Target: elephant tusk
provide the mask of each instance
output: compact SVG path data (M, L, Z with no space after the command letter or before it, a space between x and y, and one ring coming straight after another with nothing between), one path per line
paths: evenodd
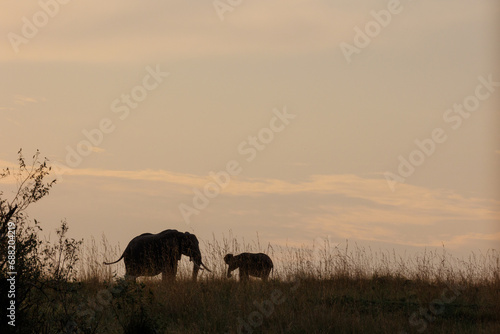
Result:
M209 272L213 272L211 270L206 267L202 262L201 265Z
M198 270L204 270L201 266L200 264L194 263L194 267Z

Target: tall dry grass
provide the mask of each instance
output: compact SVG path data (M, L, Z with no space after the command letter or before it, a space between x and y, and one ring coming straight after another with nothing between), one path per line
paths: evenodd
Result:
M376 277L390 277L399 279L432 283L445 282L475 284L500 284L500 254L498 250L491 249L484 253L471 253L467 259L454 257L443 247L439 250L428 250L412 255L395 253L397 251L377 250L350 244L347 240L343 246L333 245L327 240L320 244L305 245L300 247L267 244L261 245L258 235L251 243L230 234L217 238L214 234L211 240L201 240L200 247L204 262L213 272L200 272L200 279L222 279L226 277L226 265L223 260L224 256L229 253L237 254L243 252L262 252L267 254L273 259L274 269L271 278L276 280L289 281L299 278L326 280L338 278L365 279ZM110 266L102 265L104 261L114 261L121 256L123 249L118 245L111 245L103 234L99 242L92 237L82 248L78 276L80 281L110 281L114 278L123 276L125 272L123 261ZM179 262L178 279L187 279L191 277L192 263L185 257Z
M346 242L342 247L324 242L320 244L298 247L262 244L258 237L249 242L230 234L219 238L213 235L211 240L201 240L200 246L205 264L212 269L212 273L201 272L197 283L190 280L192 265L185 257L180 261L176 284L163 284L159 276L152 278L140 278L136 284L123 280L124 270L123 261L111 266L103 266L102 261L114 261L121 256L123 248L110 244L104 236L99 240L90 239L82 249L78 284L68 286L68 298L63 299L57 309L66 313L46 312L53 318L45 317L48 327L75 322L75 326L90 333L363 333L423 333L500 333L500 257L498 251L494 250L461 259L454 257L444 249L428 251L413 255L399 254L394 251L377 251ZM257 279L242 285L235 279L225 279L226 267L222 257L228 253L246 252L265 252L273 259L275 266L270 282L264 283Z
M111 281L114 277L121 276L125 274L123 263L113 266L104 265L103 262L111 262L117 260L122 255L122 251L118 245L111 245L104 234L98 242L93 236L88 240L84 241L79 258L81 259L78 268L78 280L82 282L98 282Z

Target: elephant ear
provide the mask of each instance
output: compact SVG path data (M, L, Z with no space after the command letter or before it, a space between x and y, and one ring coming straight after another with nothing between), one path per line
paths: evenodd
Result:
M184 235L184 240L186 243L185 247L186 246L189 246L190 248L194 247L196 249L197 246L198 248L199 242L196 236L195 235L188 232L185 232Z
M187 248L185 247L189 247L190 241L190 233L188 232L184 232L180 237L179 239L181 240L181 250Z
M173 250L174 255L175 253L175 260L179 261L181 259L183 243L183 238L176 237L173 240L173 245L172 243Z
M179 258L180 258L182 254L186 255L186 250L191 248L192 246L192 238L194 235L188 232L184 232L183 234L181 231L178 239L179 245Z

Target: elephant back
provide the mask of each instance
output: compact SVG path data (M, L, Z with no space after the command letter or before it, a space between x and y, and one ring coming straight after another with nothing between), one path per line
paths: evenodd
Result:
M128 246L130 254L127 262L133 267L138 267L147 268L147 271L153 274L160 272L166 266L181 258L178 249L178 243L175 237L175 231L167 231L169 230L157 234L145 233L133 239Z

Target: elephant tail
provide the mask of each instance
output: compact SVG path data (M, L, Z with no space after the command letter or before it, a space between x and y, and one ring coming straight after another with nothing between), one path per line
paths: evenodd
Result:
M125 252L124 252L121 257L117 260L113 262L108 262L110 263L106 262L103 262L103 264L108 265L114 264L118 262L122 259L123 259Z

